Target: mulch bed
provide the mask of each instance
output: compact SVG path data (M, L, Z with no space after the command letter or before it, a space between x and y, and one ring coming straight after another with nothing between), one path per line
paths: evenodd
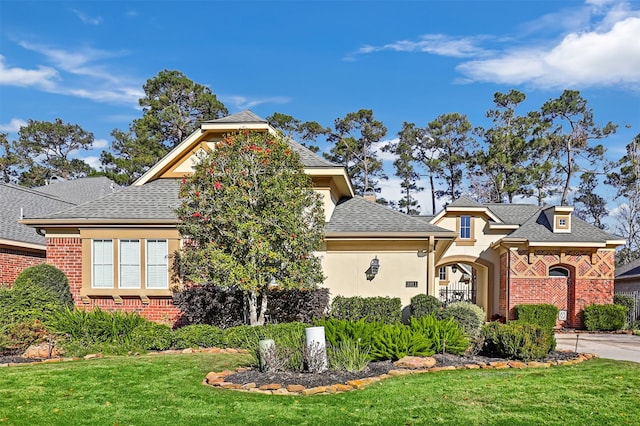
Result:
M252 369L239 372L226 376L225 381L238 384L254 383L258 386L277 383L285 387L289 385L300 385L310 388L329 385L386 374L390 371L397 368L389 360L379 362L371 362L362 372L335 371L331 370L321 373L312 373L289 371L267 372L263 373L256 369ZM496 358L481 356L460 356L448 354L436 354L432 356L436 361L436 367L461 366L468 364L487 364L498 361L506 361L502 358ZM543 361L554 361L575 359L577 354L573 352L556 352L549 354Z

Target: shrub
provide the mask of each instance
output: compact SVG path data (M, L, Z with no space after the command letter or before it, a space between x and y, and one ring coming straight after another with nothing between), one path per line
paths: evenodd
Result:
M482 352L487 355L510 359L517 359L527 361L538 359L542 359L555 349L555 338L552 330L531 324L512 321L506 324L495 322L488 323L482 329L481 336L484 341Z
M541 327L551 329L555 328L559 310L555 305L547 304L521 304L514 307L516 319L523 322L537 325Z
M384 324L373 338L371 349L371 356L373 360L390 360L394 361L407 356L428 356L433 355L432 342L420 332L416 332L404 325L399 323L393 324Z
M614 294L614 304L627 307L628 311L627 312L627 318L628 326L633 325L638 318L634 318L635 316L636 299L630 296L621 294Z
M31 345L45 342L48 336L48 333L42 322L36 319L36 320L28 322L19 322L6 326L0 335L0 352L11 351L23 351Z
M625 306L612 304L595 304L585 307L582 314L583 314L583 323L589 331L611 331L623 329L625 324L627 315L627 307Z
M297 322L312 323L314 319L320 318L326 313L329 303L329 289L327 288L309 290L299 289L284 289L274 288L269 290L268 295L268 306L266 314L270 322L277 323Z
M51 316L53 312L58 311L60 307L58 295L49 289L36 284L31 281L24 281L18 286L11 289L0 289L0 326L7 326L18 323L28 322L32 322L36 320L44 321Z
M197 348L205 348L218 347L223 348L227 346L225 335L224 331L216 326L205 324L193 324L176 329L173 333L173 344L176 349Z
M454 318L450 317L439 321L434 315L430 315L419 318L411 317L410 328L415 332L421 333L430 340L432 344L431 349L437 353L443 353L462 354L469 348L470 342L464 330Z
M160 351L170 349L173 343L173 334L172 330L169 326L152 322L146 322L139 325L132 330L130 338L131 340L131 346L137 348L144 350L153 350Z
M336 296L333 300L331 306L331 316L340 319L355 321L365 318L368 321L379 321L390 324L399 323L402 317L401 304L400 298L378 297L369 297L365 298L357 296L353 297Z
M354 341L363 347L371 347L374 337L383 327L385 323L377 322L369 322L363 318L357 321L352 321L330 317L315 322L315 326L323 326L325 330L325 339L330 346L337 347L343 342Z
M447 305L439 314L439 318L443 319L451 317L460 324L463 329L470 337L478 337L481 328L485 321L486 316L484 311L480 306L467 302L455 302Z
M363 344L356 340L350 339L345 340L341 340L336 346L329 345L327 349L330 368L337 370L345 370L349 372L358 372L364 370L370 362L370 347Z
M14 283L14 288L20 288L30 282L37 285L50 290L57 295L60 305L63 307L68 306L73 307L73 299L71 294L68 280L66 276L62 271L51 265L45 264L40 264L25 269L19 274Z
M442 308L443 304L439 299L431 295L419 294L411 298L410 308L411 316L419 318L425 316L432 315L437 315Z

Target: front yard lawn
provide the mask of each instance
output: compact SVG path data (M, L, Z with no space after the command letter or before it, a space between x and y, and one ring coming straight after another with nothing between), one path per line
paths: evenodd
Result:
M392 378L370 385L364 390L325 396L271 396L223 390L201 385L205 375L211 371L220 371L248 363L248 356L198 353L177 355L147 355L139 357L116 357L81 361L0 368L0 424L23 425L265 425L295 424L322 425L358 424L375 425L472 424L511 425L517 424L600 425L640 425L640 363L596 359L573 366L554 367L546 369L470 370L447 371Z

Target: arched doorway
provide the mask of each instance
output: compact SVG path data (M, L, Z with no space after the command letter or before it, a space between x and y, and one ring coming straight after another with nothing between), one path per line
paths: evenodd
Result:
M549 282L546 291L549 301L547 302L556 306L559 311L557 326L562 327L572 327L576 325L575 302L575 286L573 285L574 269L560 265L549 266L548 274Z
M459 301L471 302L483 308L489 319L494 313L494 294L498 294L494 287L494 280L493 265L484 259L458 255L445 257L436 263L436 277L433 296L437 297L444 303ZM443 274L442 267L447 268L448 275Z

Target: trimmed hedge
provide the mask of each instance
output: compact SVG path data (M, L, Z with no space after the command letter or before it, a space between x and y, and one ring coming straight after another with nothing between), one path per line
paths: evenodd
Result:
M363 319L370 321L379 321L390 324L401 322L402 316L402 308L400 298L381 297L349 297L337 296L332 300L330 315L335 318L349 320L354 322Z
M455 302L447 305L443 310L438 313L438 318L442 319L453 318L461 327L465 333L471 337L477 337L485 321L486 314L480 306L467 302Z
M485 325L482 329L481 336L483 339L483 346L481 352L486 355L510 359L516 359L527 361L541 359L547 356L551 351L555 349L556 343L554 334L551 329L532 324L524 323L516 321L512 321L506 324L495 322L491 322Z
M521 304L514 307L516 319L525 323L537 325L541 327L553 329L556 326L559 310L555 305L547 304Z
M582 313L584 326L590 331L613 331L623 329L625 325L627 316L627 307L625 306L612 304L594 304L584 308Z
M437 298L435 296L423 294L419 294L411 298L410 305L410 311L412 317L420 318L424 316L433 315L437 315L440 310L441 310L443 305L441 301Z
M65 274L61 270L51 265L45 264L41 264L27 268L20 273L16 279L13 287L18 289L31 283L53 292L58 296L59 302L62 307L73 307L73 301L68 280Z

